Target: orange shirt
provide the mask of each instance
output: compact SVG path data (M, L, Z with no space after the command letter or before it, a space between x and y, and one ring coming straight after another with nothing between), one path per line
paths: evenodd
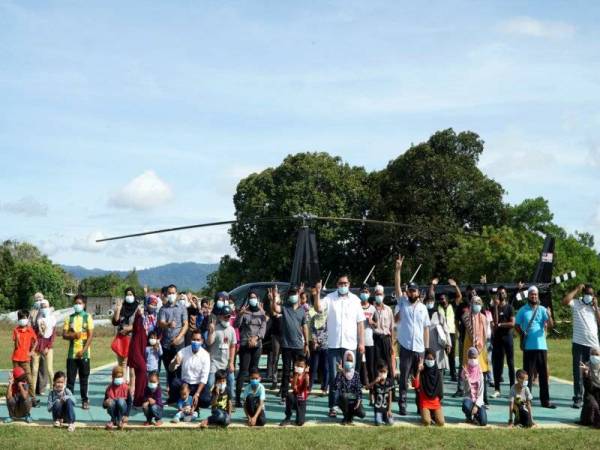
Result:
M12 339L16 343L16 347L12 355L12 360L16 362L29 362L31 358L29 354L33 347L32 344L37 338L35 332L31 326L21 327L17 326L13 331Z
M420 409L436 410L440 408L441 404L439 397L430 398L425 395L420 387L420 377L418 374L413 380L413 386L416 390L418 396Z

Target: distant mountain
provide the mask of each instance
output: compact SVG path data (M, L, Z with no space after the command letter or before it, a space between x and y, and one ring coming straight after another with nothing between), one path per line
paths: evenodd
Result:
M173 283L181 290L191 289L192 290L199 290L205 286L207 276L218 269L218 264L209 264L189 262L183 263L172 263L151 268L138 270L139 279L141 284L156 288ZM130 271L115 271L99 269L88 269L81 266L73 266L61 265L63 269L79 280L89 277L102 276L111 273L115 273L124 278Z

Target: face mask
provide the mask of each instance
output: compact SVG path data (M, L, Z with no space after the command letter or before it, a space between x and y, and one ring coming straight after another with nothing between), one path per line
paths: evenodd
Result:
M201 347L201 342L197 341L192 341L191 344L192 351L195 353L199 351Z
M583 303L585 303L587 305L591 304L593 300L593 296L588 294L587 294L583 296Z
M122 385L124 381L123 377L113 378L113 384L117 386Z
M387 372L379 372L378 375L380 379L385 379L383 380L387 379Z
M228 320L220 320L220 322L221 326L226 328L229 327L230 323Z
M361 301L366 302L367 302L369 298L369 294L367 293L361 293L360 296Z
M130 295L128 295L125 297L125 301L130 304L134 302L135 299L134 296Z
M337 290L339 295L340 295L344 296L348 294L349 290L349 287L347 286L339 286Z
M156 313L156 309L158 309L154 306L148 306L147 309L149 314L153 314Z
M469 359L468 361L468 365L472 367L475 367L479 365L478 359Z
M425 359L424 362L425 366L429 368L433 368L435 364L435 361L430 359Z
M250 382L251 386L255 387L259 385L260 384L260 380L258 379L251 379Z
M380 295L376 295L375 298L376 303L378 304L382 304L384 299L384 296Z
M227 386L227 384L225 383L220 383L218 386L219 390L222 392L224 392L226 390Z
M167 296L167 300L172 304L176 301L177 297L176 294L170 294Z
M28 322L28 319L19 319L18 321L18 325L21 327L23 327L27 326Z
M156 345L157 341L158 340L154 338L150 338L149 340L149 344L152 346Z
M288 297L288 301L292 304L296 304L298 301L298 295L291 295Z
M215 305L217 309L220 309L224 307L225 305L223 301L222 300L218 300Z
M472 311L475 315L476 314L480 313L481 309L481 305L477 304L473 305L472 306Z
M600 356L598 355L590 355L590 361L591 365L596 366L600 365Z
M35 309L36 310L40 308L41 302L42 301L35 301L33 305L33 309Z
M73 306L75 313L79 313L83 311L83 305L78 303Z
M148 382L148 388L152 391L156 390L158 386L158 383L152 382Z
M40 315L45 318L46 317L49 315L49 308L41 308L40 311Z
M255 297L251 297L249 300L249 305L254 308L258 306L258 299Z
M410 303L414 304L417 300L419 298L415 297L408 297L408 298L410 302Z
M304 369L303 367L299 367L298 366L294 367L294 369L295 373L299 374L303 374L304 373Z
M346 361L345 363L344 361L344 369L350 371L348 370L352 370L354 367L354 363L350 361Z
M428 302L426 305L427 309L431 310L432 309L433 309L435 305L436 304L432 302Z

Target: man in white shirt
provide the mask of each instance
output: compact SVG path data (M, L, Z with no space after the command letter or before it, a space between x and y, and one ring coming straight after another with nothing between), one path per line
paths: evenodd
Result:
M314 309L319 312L327 311L328 354L329 382L329 417L335 417L335 376L338 364L340 364L346 351L352 351L355 355L354 361L356 361L356 349L359 353L364 354L364 322L365 318L359 298L350 292L350 282L348 276L344 275L338 278L336 291L320 299L321 283L317 283L312 292Z
M590 285L580 284L563 298L563 305L571 307L573 319L572 361L574 397L573 398L573 408L581 408L582 404L583 390L583 384L581 376L580 367L581 363L589 364L590 354L591 348L599 348L598 329L600 325L600 310L598 306L597 298L594 293L594 289ZM581 295L583 292L583 296L576 298L575 297Z
M429 315L426 307L419 299L419 289L416 283L409 283L406 296L402 293L401 284L401 270L404 257L400 255L396 262L395 273L395 292L397 300L395 311L395 320L397 324L397 330L396 334L400 349L400 368L399 397L398 402L400 415L406 415L406 403L409 375L415 376L418 368L422 366L425 350L429 345L429 328L430 324Z
M169 371L174 372L181 366L181 378L175 378L170 386L170 390L175 390L174 392L178 393L180 388L183 383L187 383L190 389L190 393L193 397L193 409L196 410L200 407L207 407L210 402L210 396L207 389L208 395L203 395L202 400L200 397L208 380L210 369L210 356L208 352L202 348L202 336L200 330L194 330L191 337L191 345L185 347L178 351L168 368Z

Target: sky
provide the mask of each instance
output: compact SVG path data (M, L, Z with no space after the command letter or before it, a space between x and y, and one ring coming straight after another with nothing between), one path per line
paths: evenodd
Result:
M426 141L435 131L448 128L476 131L486 143L479 168L506 188L506 201L514 204L540 195L548 199L557 223L565 229L592 232L600 242L600 9L600 2L566 1L438 1L156 1L0 1L0 238L32 241L58 263L110 269L142 268L180 261L217 262L223 254L232 253L226 226L101 244L94 243L98 237L233 218L232 196L240 178L278 164L290 153L323 150L369 170L380 170L414 143Z

